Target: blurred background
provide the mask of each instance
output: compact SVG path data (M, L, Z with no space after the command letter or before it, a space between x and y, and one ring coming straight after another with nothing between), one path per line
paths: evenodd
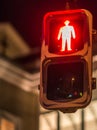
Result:
M66 10L66 3L69 2L71 9L81 8L89 10L93 16L93 77L97 77L97 37L96 31L97 29L97 7L96 0L38 0L0 0L0 130L63 130L67 129L74 130L89 130L87 129L97 130L97 89L93 90L93 96L92 101L88 107L83 110L79 110L75 113L71 114L63 114L62 112L54 111L49 111L45 110L40 106L39 101L39 92L38 88L40 75L40 58L42 39L42 22L44 14L50 11L62 10Z

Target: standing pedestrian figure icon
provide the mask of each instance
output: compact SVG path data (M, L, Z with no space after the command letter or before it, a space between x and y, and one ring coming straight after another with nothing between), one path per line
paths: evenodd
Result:
M71 22L67 20L64 22L65 26L61 27L58 34L58 41L61 37L62 39L62 46L61 51L65 51L66 47L66 42L67 44L67 49L68 51L72 50L71 45L71 38L72 36L75 40L75 31L72 25L71 27L69 24Z

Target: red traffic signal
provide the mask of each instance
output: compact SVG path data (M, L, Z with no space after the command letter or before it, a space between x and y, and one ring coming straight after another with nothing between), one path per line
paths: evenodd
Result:
M41 64L40 71L41 75L40 80L40 101L43 107L47 108L48 109L57 109L66 112L72 112L78 109L78 108L82 108L86 106L90 103L92 95L92 42L92 16L90 12L86 10L80 9L77 10L59 11L47 13L44 18L43 35L43 42L41 52Z
M70 53L76 52L83 49L86 42L89 42L89 22L87 16L87 15L84 10L70 10L66 11L59 11L47 13L44 18L44 33L43 37L46 45L48 45L48 51L51 53L59 54Z

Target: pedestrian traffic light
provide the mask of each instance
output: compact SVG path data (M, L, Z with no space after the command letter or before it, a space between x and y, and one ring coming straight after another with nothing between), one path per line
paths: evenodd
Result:
M84 9L78 9L76 10L57 11L48 13L44 16L43 27L43 42L41 52L41 65L40 70L41 74L40 81L40 101L43 107L47 108L48 109L55 109L60 110L64 112L72 112L78 109L78 108L82 108L88 105L91 100L92 94L92 63L92 16L90 12Z

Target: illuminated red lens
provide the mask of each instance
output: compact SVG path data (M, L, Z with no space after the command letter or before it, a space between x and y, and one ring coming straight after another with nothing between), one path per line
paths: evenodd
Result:
M71 10L69 11L64 11L49 13L45 16L44 23L44 39L49 48L48 49L50 53L72 53L83 49L84 48L84 44L89 41L89 28L87 16L83 10L75 10L71 11Z

